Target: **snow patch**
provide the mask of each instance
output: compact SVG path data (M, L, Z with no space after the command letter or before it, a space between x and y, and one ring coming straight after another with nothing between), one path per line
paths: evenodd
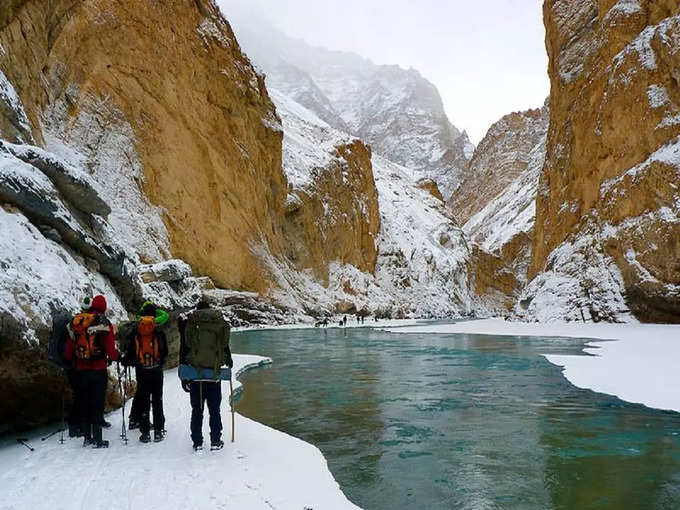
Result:
M0 69L0 103L5 103L14 114L18 124L17 128L24 133L30 136L31 132L31 127L22 102L12 85L4 74ZM4 49L0 44L0 55L4 55ZM30 140L21 140L25 142L30 142Z

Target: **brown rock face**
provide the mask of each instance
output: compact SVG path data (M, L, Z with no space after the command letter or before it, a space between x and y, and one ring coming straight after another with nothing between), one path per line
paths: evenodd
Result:
M437 184L434 180L427 178L421 178L416 183L416 187L423 189L427 191L435 198L443 202L444 200L442 195Z
M0 6L0 69L5 73L23 101L37 141L43 142L47 133L63 141L76 143L94 169L105 158L120 160L120 166L142 164L144 181L141 185L150 202L163 208L172 254L189 262L198 273L209 275L221 286L262 291L269 286L269 278L251 251L253 244L265 245L275 255L281 251L278 223L284 214L286 181L281 169L281 133L278 119L263 83L239 48L230 28L210 0L156 2L151 0L112 1L106 0L15 1ZM101 152L102 141L113 133L120 134L119 150L114 154Z
M336 261L345 264L350 264L367 273L374 273L377 257L376 238L380 225L377 193L374 182L371 161L371 150L360 141L336 147L336 154L328 167L320 170L312 186L293 191L288 201L289 205L284 228L287 258L299 268L305 270L310 269L317 279L328 285L329 264Z
M507 261L503 258L484 251L477 246L473 245L471 261L472 261L471 272L474 276L474 292L491 311L511 310L516 301L517 294L520 289L520 282L508 267Z
M680 309L679 222L680 118L680 6L676 0L641 0L637 2L547 0L544 4L552 93L546 163L540 181L537 202L537 216L531 276L543 271L550 253L563 242L572 242L585 232L594 239L594 253L602 248L620 270L627 303L633 313L642 320L678 321Z

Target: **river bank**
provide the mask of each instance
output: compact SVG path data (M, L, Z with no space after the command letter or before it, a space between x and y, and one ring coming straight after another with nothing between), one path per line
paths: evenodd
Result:
M83 448L81 439L69 439L61 446L58 434L43 442L40 438L51 429L38 430L28 435L29 444L36 449L32 452L11 438L0 442L0 486L3 494L0 500L0 510L36 509L65 510L85 508L96 510L143 508L147 510L166 510L174 508L239 508L252 510L351 509L358 508L347 500L329 471L324 457L316 447L237 414L235 422L235 443L229 443L230 425L227 384L223 384L223 416L225 447L222 451L194 453L189 436L190 405L188 395L182 391L175 369L165 372L164 403L168 436L161 444L140 444L136 430L129 434L129 445L124 445L120 439L121 413L115 412L106 417L113 425L104 435L112 444L106 451ZM234 355L234 373L238 376L246 370L272 362L267 357ZM208 434L207 415L204 420L204 436ZM235 381L236 392L242 383Z

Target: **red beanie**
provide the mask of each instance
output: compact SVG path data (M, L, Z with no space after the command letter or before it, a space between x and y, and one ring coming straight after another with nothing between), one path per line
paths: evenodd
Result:
M91 310L101 313L105 312L107 308L107 303L105 297L102 295L98 295L93 298L91 306Z

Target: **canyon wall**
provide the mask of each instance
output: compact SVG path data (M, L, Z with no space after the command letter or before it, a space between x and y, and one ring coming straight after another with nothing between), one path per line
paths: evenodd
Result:
M164 250L184 259L202 274L210 275L220 285L243 289L267 290L268 278L250 249L253 244L265 244L276 254L282 249L277 223L285 208L286 181L281 168L281 126L263 83L241 51L230 28L211 1L175 0L163 3L144 0L117 2L102 0L67 0L50 2L30 1L12 3L13 8L2 7L0 38L0 67L22 100L36 140L55 153L76 153L96 181L105 181L109 175L130 177L124 185L139 188L156 208L163 224L150 233L141 217L134 220L118 219L140 238L158 237L157 232L166 227L170 239L165 249L148 249L142 241L130 243L142 261L157 261Z
M551 84L551 103L546 162L540 178L537 200L536 227L530 276L538 276L523 295L520 311L541 319L551 317L538 311L547 305L559 315L580 320L624 320L632 315L643 321L678 321L680 316L680 217L680 198L678 194L680 156L680 6L675 0L587 0L576 2L566 0L548 0L543 4Z

